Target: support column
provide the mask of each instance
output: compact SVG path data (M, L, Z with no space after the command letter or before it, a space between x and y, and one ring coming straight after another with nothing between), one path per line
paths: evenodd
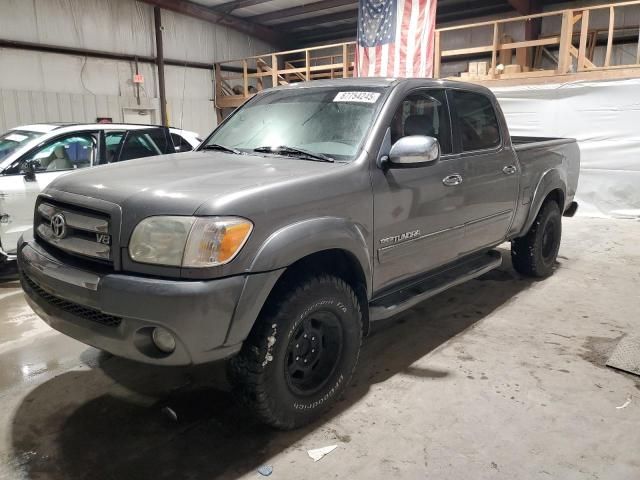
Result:
M166 94L165 80L164 63L162 28L161 11L160 7L156 6L154 8L155 31L156 47L156 62L158 70L158 81L160 102L161 118L161 125L168 126Z

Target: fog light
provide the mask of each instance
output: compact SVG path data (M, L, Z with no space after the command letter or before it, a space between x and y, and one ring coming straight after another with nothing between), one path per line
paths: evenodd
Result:
M158 327L153 329L152 334L152 339L156 347L160 350L165 353L171 353L175 350L176 346L176 342L174 336L170 332L163 328Z

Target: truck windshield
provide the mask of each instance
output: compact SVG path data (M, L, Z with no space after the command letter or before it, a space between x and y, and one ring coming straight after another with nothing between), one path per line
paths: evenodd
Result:
M258 96L247 103L208 139L201 149L207 149L207 145L218 148L234 149L242 153L267 152L271 149L272 153L308 159L312 156L297 155L293 149L301 150L337 161L347 161L355 158L375 116L376 111L382 102L383 89L367 88L319 88L310 88L276 90Z
M23 130L10 130L0 136L0 161L3 160L23 145L31 140L39 137L43 135L43 133Z

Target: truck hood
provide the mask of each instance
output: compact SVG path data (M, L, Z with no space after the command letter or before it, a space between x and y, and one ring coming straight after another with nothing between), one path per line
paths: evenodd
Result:
M251 189L260 189L294 179L298 180L333 170L340 165L278 156L239 155L222 152L198 151L152 157L92 168L65 175L55 180L48 188L109 201L125 208L130 204L160 214L193 215L203 203L209 202L229 204L228 198L241 192L249 194Z

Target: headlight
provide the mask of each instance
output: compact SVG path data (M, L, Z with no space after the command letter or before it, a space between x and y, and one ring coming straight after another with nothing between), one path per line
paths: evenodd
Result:
M235 217L195 217L173 216L157 216L144 219L135 228L129 244L129 256L135 262L170 266L202 268L225 264L235 257L247 240L254 225L246 219Z

